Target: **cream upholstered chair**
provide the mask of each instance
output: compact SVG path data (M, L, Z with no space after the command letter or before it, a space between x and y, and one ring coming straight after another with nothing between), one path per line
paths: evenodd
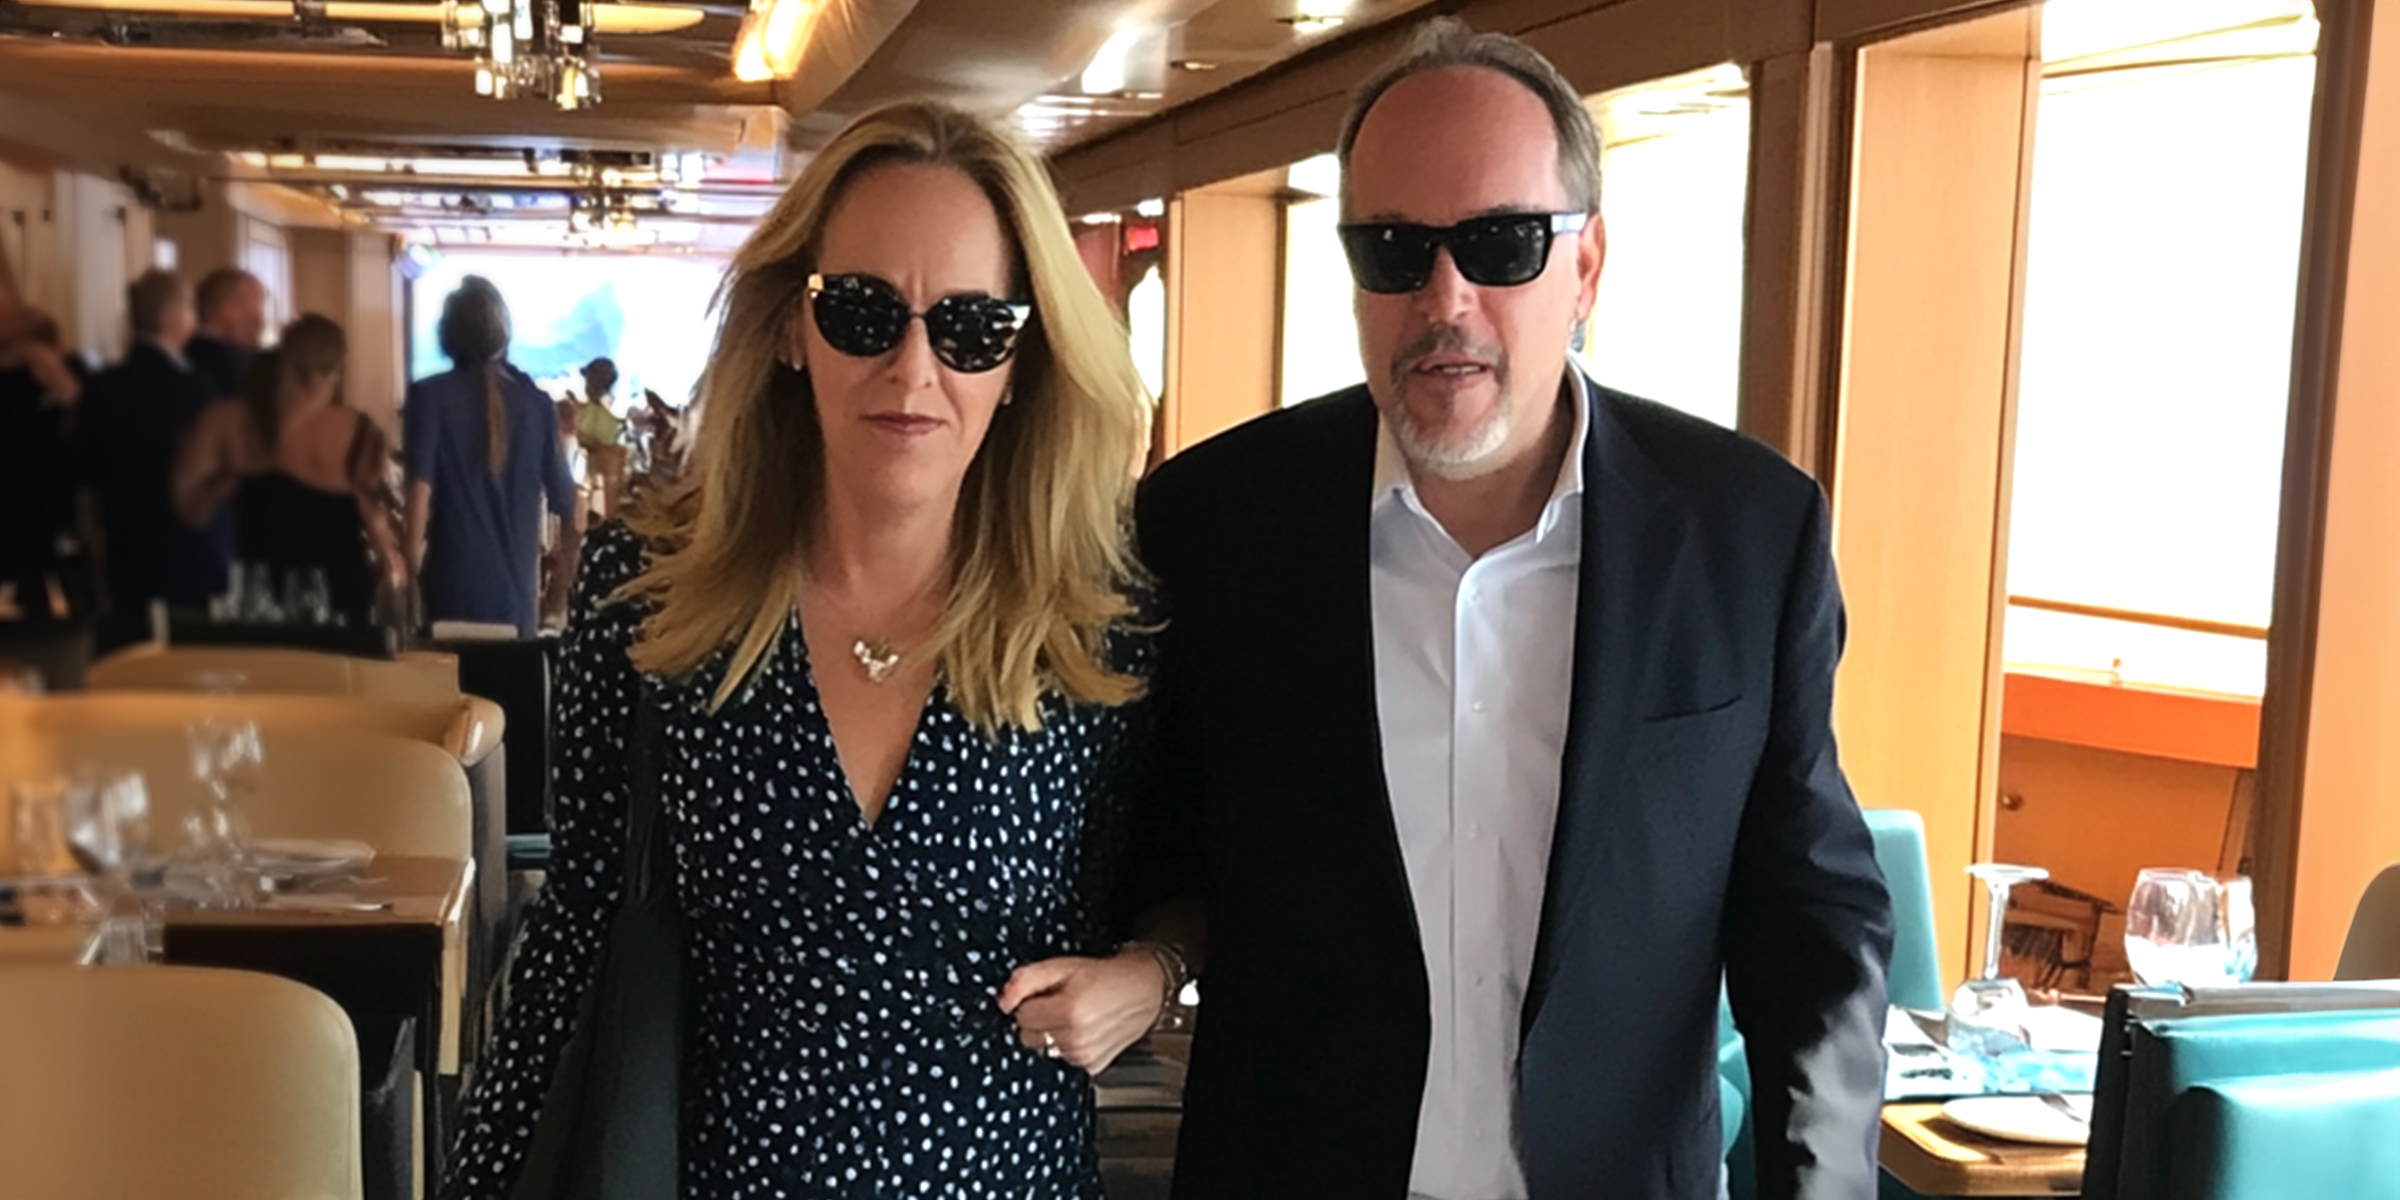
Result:
M2334 975L2334 980L2400 979L2400 862L2386 866L2366 888L2354 913Z
M453 756L427 743L383 734L322 731L288 732L269 724L260 734L265 768L244 811L254 837L273 838L354 839L374 847L379 854L467 859L473 856L471 808L466 773ZM0 770L18 778L71 773L83 766L141 771L152 801L154 839L170 845L183 815L203 810L205 794L191 772L189 744L184 730L75 723L63 725L0 748Z
M150 729L180 733L202 717L221 714L255 720L264 731L299 733L325 732L378 733L429 743L449 752L462 766L473 768L498 748L505 721L497 705L477 697L453 695L439 700L410 701L315 695L269 694L246 691L228 696L168 691L89 691L38 697L0 696L0 756L5 756L13 743L51 739L62 732L79 728Z
M206 691L230 672L240 675L242 691L272 694L331 695L383 700L444 701L459 695L457 656L439 652L413 652L391 660L368 659L318 651L278 648L228 647L164 648L150 643L128 648L92 665L85 684L90 690Z
M167 1196L182 1200L354 1200L362 1195L358 1050L350 1021L331 999L298 983L263 974L190 968L0 967L0 1189L0 1193L30 1200L124 1200Z

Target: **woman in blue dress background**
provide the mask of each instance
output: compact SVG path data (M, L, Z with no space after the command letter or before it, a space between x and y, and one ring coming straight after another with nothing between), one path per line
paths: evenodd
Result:
M443 1191L447 1197L501 1197L510 1187L618 896L632 711L646 679L666 705L660 788L673 841L693 1000L683 1190L695 1197L1099 1197L1089 1076L1149 1029L1172 982L1173 954L1113 939L1106 897L1122 792L1137 761L1145 652L1126 593L1135 580L1125 521L1146 404L1122 330L1077 259L1062 210L1033 154L992 124L936 104L904 104L859 119L812 161L736 257L721 295L722 325L702 386L696 456L679 490L629 524L595 531L573 605L559 682L554 864L515 960L510 1009L479 1069Z

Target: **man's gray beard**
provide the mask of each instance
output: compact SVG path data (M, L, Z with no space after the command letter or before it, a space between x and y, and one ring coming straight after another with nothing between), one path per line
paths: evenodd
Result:
M1484 422L1462 439L1445 442L1435 441L1416 425L1404 402L1394 404L1390 422L1396 444L1407 462L1414 469L1453 483L1477 478L1494 467L1497 454L1506 445L1512 428L1512 413L1503 395Z

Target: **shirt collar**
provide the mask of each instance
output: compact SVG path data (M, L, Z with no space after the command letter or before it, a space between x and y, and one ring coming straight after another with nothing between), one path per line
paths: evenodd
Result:
M1590 430L1588 386L1582 372L1570 365L1561 386L1569 395L1573 423L1569 442L1552 494L1533 530L1536 543L1545 541L1574 508L1584 489L1584 457ZM1389 423L1378 414L1377 443L1371 506L1375 511L1397 502L1429 520Z
M184 354L171 347L161 339L153 337L144 337L142 341L163 355L180 371L189 371L189 364Z

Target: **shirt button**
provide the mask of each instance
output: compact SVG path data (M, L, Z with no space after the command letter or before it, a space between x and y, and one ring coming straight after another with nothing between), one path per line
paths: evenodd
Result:
M1470 823L1468 830L1470 839L1480 839L1482 836L1482 829L1479 823Z
M1471 710L1476 713L1481 713L1485 712L1487 707L1486 702L1480 700L1476 700L1471 703Z

